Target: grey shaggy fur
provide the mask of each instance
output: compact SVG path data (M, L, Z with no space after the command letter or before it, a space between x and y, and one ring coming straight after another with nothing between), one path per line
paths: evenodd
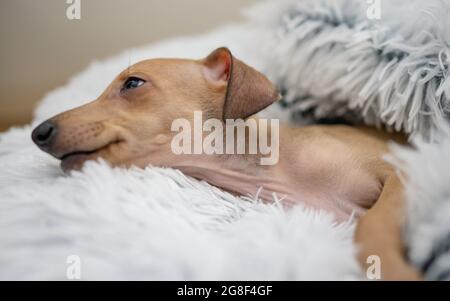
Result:
M332 117L344 117L354 122L360 122L420 136L433 141L436 132L444 127L450 113L450 1L436 0L427 1L411 0L380 0L380 19L371 19L369 12L377 2L373 0L291 0L285 2L269 23L277 25L272 38L266 45L267 59L266 73L281 87L285 95L284 102L295 118L309 116L314 120ZM271 5L280 6L279 0L265 4L266 8Z
M450 187L449 183L450 173L450 127L441 133L437 134L439 142L435 144L426 143L419 139L414 142L415 149L397 146L393 146L395 157L388 159L409 177L406 184L407 210L407 218L404 236L408 246L408 256L418 269L423 270L426 280L450 280Z

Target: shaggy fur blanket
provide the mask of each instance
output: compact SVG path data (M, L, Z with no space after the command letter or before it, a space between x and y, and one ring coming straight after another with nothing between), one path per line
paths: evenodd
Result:
M356 249L352 242L353 223L335 224L331 215L298 206L286 212L278 203L264 204L258 201L258 193L238 198L207 184L185 176L176 170L149 167L145 169L122 169L109 167L105 162L89 162L82 171L63 175L56 160L41 152L32 143L30 137L32 127L59 112L82 104L97 97L116 74L133 62L152 57L202 57L218 46L226 45L241 59L265 72L285 90L287 111L275 106L264 112L270 116L290 116L299 110L316 118L338 115L355 116L361 121L396 126L406 131L425 134L432 132L440 144L429 144L420 140L415 150L395 148L396 156L388 158L407 174L408 218L405 236L413 263L427 272L428 279L444 279L448 276L450 257L448 250L450 191L446 182L449 175L450 134L439 133L443 114L437 116L429 107L434 98L440 111L446 113L448 76L447 52L437 51L438 45L416 53L413 61L427 65L430 73L422 78L424 95L421 103L414 92L418 85L404 84L410 73L407 54L396 58L365 44L370 38L363 39L359 50L387 56L381 59L364 54L358 59L361 63L352 68L345 64L359 53L350 36L351 31L360 32L364 18L351 18L352 24L345 23L349 13L357 16L363 11L340 5L352 1L269 1L251 10L248 22L218 29L206 35L179 38L131 50L103 62L95 62L86 70L72 79L67 85L48 94L38 106L32 125L12 129L0 136L0 280L71 279L69 271L75 257L79 261L80 277L85 280L126 279L149 280L348 280L365 278L354 257ZM396 83L409 87L401 106L391 95ZM387 38L378 44L389 49L399 48L413 50L394 39ZM388 92L371 76L383 69ZM325 34L341 43L326 44ZM323 28L324 19L335 27ZM346 56L342 50L348 47L353 54ZM329 7L336 19L328 19ZM275 38L280 39L275 50L272 46ZM300 37L308 38L309 45L302 43ZM309 54L308 59L301 58L301 53Z
M274 33L266 44L266 71L285 92L285 104L290 108L294 118L309 116L314 120L333 117L342 117L355 122L360 122L420 136L428 140L433 140L434 134L443 129L450 114L450 2L446 0L334 0L284 0L266 2L251 12L255 19ZM271 11L271 19L261 18L264 11Z

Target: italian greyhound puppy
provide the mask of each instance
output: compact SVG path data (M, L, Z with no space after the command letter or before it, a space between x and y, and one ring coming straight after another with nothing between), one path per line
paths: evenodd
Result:
M344 221L354 214L359 218L355 238L359 247L358 258L364 268L369 255L377 255L381 260L381 278L388 280L419 280L421 275L407 263L401 233L405 209L402 183L393 167L381 158L389 152L388 142L392 140L405 144L405 139L399 135L392 135L369 128L338 125L317 125L297 128L281 125L276 133L269 131L269 136L277 134L278 161L271 165L261 165L260 160L263 156L262 152L239 154L181 154L173 152L173 139L177 135L172 126L174 120L181 119L193 122L194 111L202 112L204 121L213 118L221 121L239 119L252 120L254 115L280 98L276 88L264 75L234 57L227 48L219 48L202 60L172 59L155 59L142 61L123 71L96 100L83 106L60 114L39 125L32 133L32 139L42 150L61 160L61 166L64 171L80 169L85 161L103 158L113 166L136 166L144 168L149 165L176 168L188 175L202 180L237 195L255 194L259 190L261 199L271 203L275 192L286 206L298 203L333 213L337 221Z

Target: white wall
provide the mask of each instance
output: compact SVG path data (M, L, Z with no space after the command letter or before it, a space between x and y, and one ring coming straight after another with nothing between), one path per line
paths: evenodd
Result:
M239 11L244 7L256 2L256 0L229 0L225 1L211 0L81 0L81 20L69 21L66 17L67 0L0 0L0 130L12 124L28 123L34 105L47 91L65 83L71 75L83 69L92 60L106 57L127 48L140 45L163 38L206 31L218 25L240 19Z

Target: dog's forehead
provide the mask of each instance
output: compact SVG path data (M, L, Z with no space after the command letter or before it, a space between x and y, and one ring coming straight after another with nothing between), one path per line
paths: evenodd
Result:
M134 72L147 73L157 73L165 70L170 71L176 69L178 70L184 66L188 67L189 66L194 64L194 60L180 59L159 58L157 59L150 59L141 61L131 66L122 72L125 74Z

